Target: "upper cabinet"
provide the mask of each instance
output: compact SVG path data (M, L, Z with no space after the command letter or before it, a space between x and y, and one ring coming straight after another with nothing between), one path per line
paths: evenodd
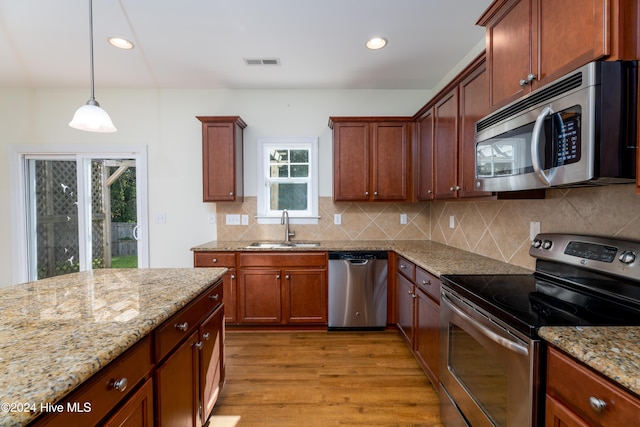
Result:
M491 110L495 110L580 66L597 59L637 59L637 18L638 9L637 0L496 0L479 19L477 24L486 27L486 48L488 64L489 92L489 103Z
M243 201L243 130L247 125L239 116L199 116L196 118L202 122L203 201L207 202L228 201Z
M484 54L478 57L445 88L415 115L416 127L415 137L416 145L416 198L420 200L443 199L452 199L464 197L481 197L492 196L492 193L475 191L475 162L474 123L488 113L487 86Z
M406 201L411 193L410 164L410 142L412 126L410 117L330 117L329 126L333 129L334 183L334 201Z

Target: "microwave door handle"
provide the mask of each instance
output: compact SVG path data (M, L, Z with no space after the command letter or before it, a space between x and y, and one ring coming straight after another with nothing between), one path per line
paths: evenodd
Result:
M449 298L445 293L441 293L441 302L444 302L448 308L471 324L482 334L496 343L510 350L525 356L529 356L529 351L527 347L514 341L501 336L481 324L478 320L473 318L458 307Z
M543 124L546 117L553 113L553 110L549 106L545 107L537 118L532 132L531 149L532 166L536 175L545 186L550 186L550 177L546 174L541 166L541 161L539 155L540 136L542 131Z

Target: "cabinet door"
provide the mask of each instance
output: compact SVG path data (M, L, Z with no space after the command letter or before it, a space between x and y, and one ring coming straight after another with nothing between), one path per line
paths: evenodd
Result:
M285 318L287 323L302 323L327 324L327 302L326 289L327 285L325 271L321 270L306 269L304 270L285 270L285 296L286 300L285 309Z
M183 344L178 347L156 371L156 407L160 426L181 427L195 427L197 418L197 405L198 401L197 390L198 373L197 368L197 351L195 345L198 341L198 332L196 329Z
M235 125L232 123L208 123L203 126L203 201L232 201L236 200L236 146L234 136L234 129Z
M369 168L370 164L369 155L369 122L345 122L334 124L333 137L334 161L334 200L339 201L358 200L362 201L369 200Z
M591 425L583 420L563 404L548 395L547 394L545 402L545 427L588 427Z
M238 293L239 302L238 307L239 323L276 323L278 324L282 322L281 283L281 273L280 269L246 269L239 272Z
M223 292L224 314L225 322L231 324L237 323L237 290L236 269L230 269L223 277Z
M200 402L199 413L201 425L205 423L210 415L217 400L222 386L224 374L223 355L224 324L223 320L224 306L220 306L200 325L200 341L202 345L200 349L199 365L200 377L199 385L200 393Z
M397 309L398 327L408 342L411 349L413 346L413 339L414 295L414 284L398 273L396 274L397 282Z
M437 387L438 383L439 368L439 306L418 286L416 286L416 297L415 301L416 319L415 341L414 346L418 360L426 370L429 378L433 385Z
M105 422L105 427L151 427L154 425L153 410L153 384L152 379L148 379L138 391L132 396L128 400L121 409L116 412L110 419Z
M494 110L520 97L529 91L529 84L521 85L519 80L526 79L529 74L536 74L537 70L533 70L531 37L533 8L531 0L517 0L508 2L497 18L487 25L487 50L490 80L489 93L490 108ZM562 17L569 22L566 12ZM561 45L560 40L555 40Z
M433 184L433 170L434 166L433 151L433 132L434 128L433 121L433 109L428 110L417 122L417 166L416 164L417 171L416 176L417 200L432 200L434 197Z
M459 115L460 119L458 155L458 176L457 185L461 188L458 192L458 197L470 197L491 196L490 192L475 191L475 164L476 160L475 145L475 123L481 119L489 113L488 94L485 63L483 60L459 85L460 109Z
M536 0L537 6L534 15L538 17L532 21L538 23L534 37L538 48L532 51L540 53L537 57L537 79L533 83L533 90L587 63L607 55L611 53L611 41L612 23L609 15L613 8L610 0Z
M372 140L372 164L373 200L407 200L408 133L408 123L381 122L371 124Z
M441 99L434 107L434 131L435 173L434 177L435 181L435 199L441 199L456 198L457 174L457 153L458 139L457 135L458 119L458 101L457 88L454 88Z

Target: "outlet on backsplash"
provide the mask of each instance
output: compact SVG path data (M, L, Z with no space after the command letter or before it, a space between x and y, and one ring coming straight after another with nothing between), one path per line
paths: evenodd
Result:
M455 229L455 217L452 215L450 215L449 220L449 228L453 229L454 227Z

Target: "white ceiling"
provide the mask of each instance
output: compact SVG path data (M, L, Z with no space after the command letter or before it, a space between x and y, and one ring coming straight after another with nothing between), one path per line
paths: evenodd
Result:
M475 25L475 21L490 4L490 0L93 0L96 88L249 89L430 89L484 38L484 28ZM89 0L0 0L0 87L83 88L89 85ZM135 49L130 51L117 50L105 41L111 36L120 36L134 41ZM363 46L370 36L383 36L389 40L388 46L378 51L370 51ZM282 64L274 66L247 66L244 58L278 58Z

